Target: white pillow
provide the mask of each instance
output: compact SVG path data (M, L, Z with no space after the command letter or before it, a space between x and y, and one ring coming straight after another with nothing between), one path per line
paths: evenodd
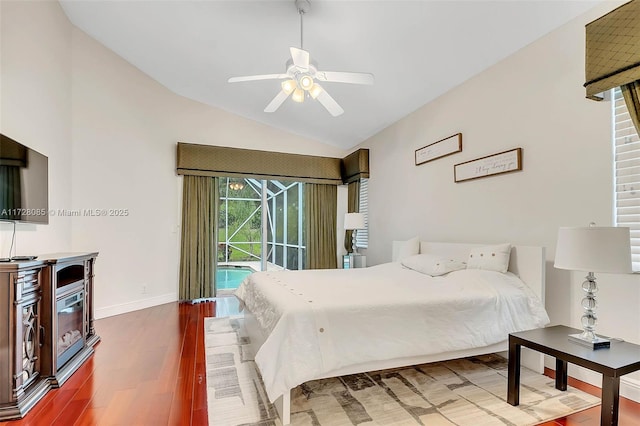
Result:
M440 256L429 254L418 254L406 258L401 262L403 266L421 273L433 276L438 276L446 274L453 271L464 269L466 268L466 263L464 262L452 259L448 259Z
M408 257L419 253L420 242L418 237L414 237L406 241L392 241L392 262L401 261Z
M485 246L477 248L471 250L467 263L467 269L474 269L489 270L504 273L508 270L511 248L511 244L508 243L491 246Z

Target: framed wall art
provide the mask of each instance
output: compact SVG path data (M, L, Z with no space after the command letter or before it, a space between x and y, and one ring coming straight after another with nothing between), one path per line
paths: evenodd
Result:
M459 182L522 170L522 148L515 148L510 150L494 154L454 165L454 181Z
M462 151L462 133L458 133L451 136L428 145L424 147L420 148L415 151L415 166L440 158Z

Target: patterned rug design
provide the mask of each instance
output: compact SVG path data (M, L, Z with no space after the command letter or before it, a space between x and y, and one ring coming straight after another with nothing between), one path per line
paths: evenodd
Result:
M520 406L514 407L506 403L507 373L507 361L497 354L475 357L313 381L304 384L295 389L292 396L292 424L322 426L370 425L489 426L529 426L573 413L600 404L599 398L570 387L566 392L560 392L554 388L554 380L524 368L521 372ZM253 425L258 426L279 426L281 423L274 408L269 402L248 346L249 340L244 330L242 318L205 318L205 340L209 426Z

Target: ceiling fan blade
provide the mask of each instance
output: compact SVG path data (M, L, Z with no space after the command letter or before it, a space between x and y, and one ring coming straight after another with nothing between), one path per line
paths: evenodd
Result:
M323 89L316 98L327 110L331 115L335 117L340 115L344 113L343 108L326 92L327 91Z
M271 112L275 112L282 104L287 99L289 95L285 92L281 90L265 108L264 111L269 113Z
M283 79L289 76L286 74L267 74L263 75L257 75L249 76L233 77L228 79L229 83L249 81L265 80L276 79Z
M321 81L333 82L348 83L357 84L370 85L374 84L374 78L373 74L367 73L342 72L326 71L317 71L315 75L316 78Z
M290 47L290 51L293 62L295 66L302 69L307 70L309 69L309 65L310 57L309 52L304 50L293 47Z

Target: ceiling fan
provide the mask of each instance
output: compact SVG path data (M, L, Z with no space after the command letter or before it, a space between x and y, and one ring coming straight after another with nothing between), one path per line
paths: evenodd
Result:
M373 74L363 73L328 71L317 70L317 64L311 60L309 52L303 49L303 17L310 9L310 2L306 0L295 0L295 4L300 16L301 48L290 47L291 58L286 62L286 73L270 74L236 77L228 78L230 83L261 80L282 80L280 91L266 107L264 111L269 113L277 110L290 95L294 102L302 102L308 97L319 101L332 116L338 116L345 112L342 108L318 82L332 82L371 85L375 82Z

